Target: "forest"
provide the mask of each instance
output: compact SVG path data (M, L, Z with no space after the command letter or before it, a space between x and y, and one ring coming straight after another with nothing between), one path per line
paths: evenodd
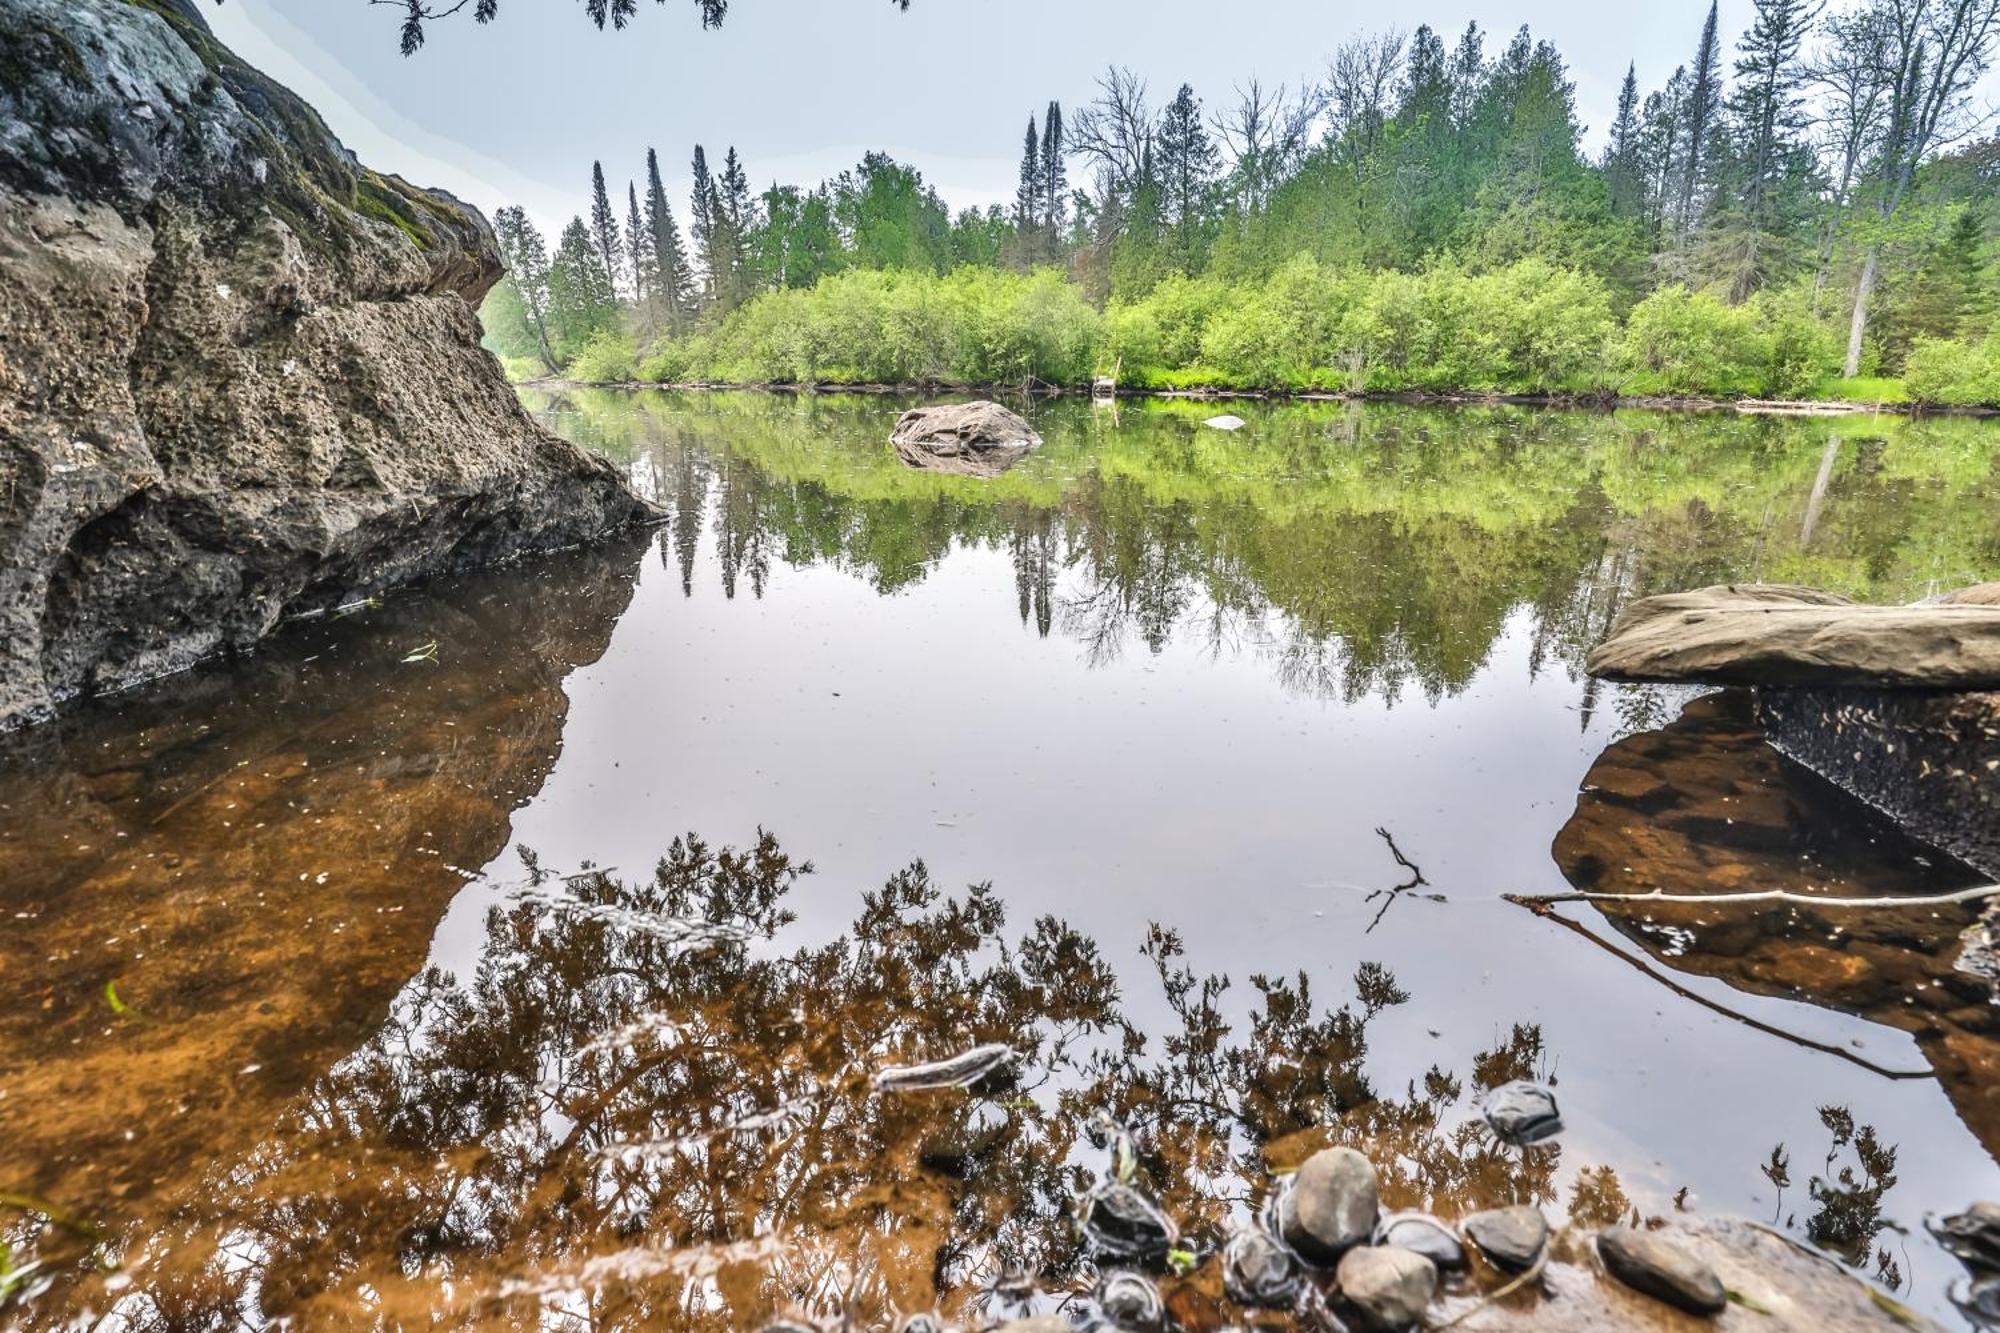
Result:
M875 153L831 181L755 190L734 147L716 165L696 146L684 233L653 151L621 192L594 163L589 205L549 243L522 208L502 209L495 226L510 273L483 308L489 343L516 376L615 382L1078 386L1108 375L1127 388L1642 397L1832 398L1962 407L2000 406L2000 144L1985 79L2000 41L2000 0L1870 0L1835 8L1805 0L1756 0L1752 25L1728 43L1713 5L1666 84L1646 91L1630 67L1601 149L1589 150L1563 54L1524 28L1501 43L1473 24L1452 40L1429 27L1350 38L1303 85L1246 84L1209 103L1188 83L1162 99L1138 73L1110 67L1081 106L1052 101L1026 117L1014 203L952 213L916 167Z

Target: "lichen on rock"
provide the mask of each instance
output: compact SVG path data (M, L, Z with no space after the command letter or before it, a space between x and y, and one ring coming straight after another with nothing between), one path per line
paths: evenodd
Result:
M187 0L0 0L0 728L40 718L68 697L121 686L257 640L287 615L320 609L433 574L573 544L644 514L614 469L544 431L522 410L495 361L480 348L475 306L502 273L491 229L471 207L359 165L303 101L242 63L216 40Z

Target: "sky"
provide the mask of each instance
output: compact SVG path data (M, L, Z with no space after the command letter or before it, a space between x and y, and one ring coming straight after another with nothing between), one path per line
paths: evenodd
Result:
M466 15L433 25L427 46L409 59L398 54L398 11L361 0L229 0L203 9L220 37L246 59L307 98L366 164L457 195L487 210L519 203L550 230L587 206L591 161L601 160L621 202L626 180L642 176L646 147L657 147L677 211L685 212L692 145L705 144L712 163L736 145L756 190L774 182L814 184L879 149L917 166L953 208L1011 201L1025 122L1053 97L1071 109L1087 101L1107 64L1125 64L1150 82L1156 106L1187 81L1214 111L1234 100L1232 88L1255 75L1269 84L1317 77L1338 43L1358 33L1428 22L1451 38L1474 19L1490 32L1489 53L1523 22L1565 52L1590 146L1601 144L1627 63L1636 61L1642 91L1659 86L1694 50L1708 0L1659 0L1623 5L1566 0L1439 4L1423 10L1298 0L915 0L906 14L884 0L734 0L724 27L703 32L692 0L646 4L626 32L597 31L574 0L502 0L498 21L478 27ZM1725 46L1748 24L1751 0L1720 0Z

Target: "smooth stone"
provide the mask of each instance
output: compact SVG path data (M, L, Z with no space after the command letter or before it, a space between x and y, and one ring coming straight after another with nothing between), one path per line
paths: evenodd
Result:
M1350 1148L1338 1147L1317 1151L1295 1174L1279 1205L1279 1228L1284 1240L1311 1263L1332 1265L1346 1252L1370 1239L1379 1211L1378 1178L1373 1166L1364 1155Z
M1466 1267L1467 1259L1463 1246L1445 1223L1427 1214L1408 1212L1385 1217L1375 1230L1372 1243L1378 1246L1393 1246L1421 1254L1442 1270L1455 1271Z
M1386 1333L1398 1333L1415 1325L1435 1294L1438 1283L1438 1268L1425 1256L1397 1246L1367 1246L1349 1250L1340 1261L1335 1273L1342 1297L1360 1313L1368 1327Z
M1518 1205L1506 1208L1483 1211L1467 1217L1461 1224L1464 1234L1495 1267L1514 1272L1526 1271L1538 1261L1548 1240L1549 1227L1541 1211L1533 1205Z
M1725 1290L1716 1272L1678 1246L1652 1234L1627 1227L1615 1227L1597 1233L1597 1250L1608 1271L1627 1286L1692 1314L1711 1315L1720 1313L1728 1304Z
M1242 429L1247 423L1241 418L1231 414L1224 414L1206 420L1203 424L1207 427L1220 430L1233 432Z
M1166 1316L1165 1303L1157 1286L1143 1275L1129 1272L1120 1272L1107 1275L1101 1279L1096 1295L1098 1306L1104 1316L1120 1329L1141 1330L1156 1330L1164 1324Z
M1272 1308L1288 1307L1296 1300L1300 1271L1296 1255L1275 1237L1260 1229L1242 1229L1231 1236L1223 1252L1223 1276L1225 1292L1231 1300L1244 1305Z
M1510 1144L1525 1145L1542 1141L1562 1131L1562 1124L1554 1094L1543 1085L1525 1080L1518 1080L1490 1090L1481 1101L1482 1111L1487 1123L1499 1137Z

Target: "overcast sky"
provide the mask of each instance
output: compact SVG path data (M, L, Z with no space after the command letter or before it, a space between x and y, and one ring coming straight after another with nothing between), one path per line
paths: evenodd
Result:
M1025 119L1052 98L1079 106L1108 62L1128 65L1151 82L1157 104L1188 81L1213 109L1230 101L1232 86L1255 74L1269 83L1316 75L1340 41L1361 31L1428 22L1451 38L1472 19L1490 31L1489 52L1524 21L1567 56L1591 144L1601 143L1627 63L1636 59L1642 90L1658 86L1694 50L1707 0L1651 0L1636 4L1551 0L1357 7L1318 0L916 0L907 14L883 0L734 0L724 28L703 32L692 0L645 5L626 33L598 32L574 0L502 0L499 21L481 28L464 16L433 25L428 46L407 60L397 52L397 11L356 0L233 0L205 10L220 36L248 60L308 98L368 165L456 193L485 209L520 202L548 226L586 204L591 160L602 158L616 194L643 170L645 148L656 146L683 221L691 145L703 142L716 163L732 143L743 155L753 185L818 182L878 148L917 165L953 207L1011 200ZM1750 0L1721 0L1724 41L1732 44L1750 12Z

